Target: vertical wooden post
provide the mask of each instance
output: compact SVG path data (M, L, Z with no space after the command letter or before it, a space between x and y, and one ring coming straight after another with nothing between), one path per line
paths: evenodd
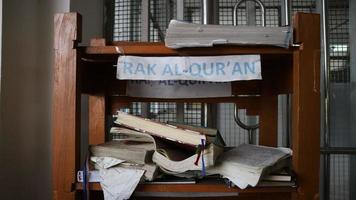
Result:
M105 142L105 134L106 128L105 124L107 113L107 99L104 94L99 94L97 95L89 95L89 134L89 145L93 145L100 144ZM95 46L97 47L106 45L106 40L102 38L95 38L90 40L90 46Z
M89 95L89 145L91 145L100 144L105 142L105 118L107 113L106 112L106 99L104 95L98 96Z
M294 52L293 72L292 119L293 155L293 167L297 174L299 186L296 198L304 200L319 199L319 179L320 145L320 20L318 14L312 14L298 13L295 17L294 21L295 33L295 43L301 43L300 50Z
M74 189L74 185L76 178L76 172L79 167L79 149L80 144L79 140L80 134L80 93L78 73L79 67L78 68L79 58L76 48L76 42L80 40L80 32L81 16L76 13L64 13L62 14L56 14L54 18L54 52L55 50L54 65L53 94L53 98L52 135L52 145L53 147L52 156L53 190L53 199L75 199L77 195Z
M262 77L265 77L262 81L261 88L261 96L260 109L261 107L260 116L260 123L259 144L262 145L276 147L278 142L278 98L276 94L271 91L273 91L273 87L271 78L273 77L273 66L264 66L269 68L267 69L262 69Z
M263 145L267 146L276 147L278 142L278 122L277 124L278 116L278 99L276 95L262 94L261 102L260 121L259 145Z

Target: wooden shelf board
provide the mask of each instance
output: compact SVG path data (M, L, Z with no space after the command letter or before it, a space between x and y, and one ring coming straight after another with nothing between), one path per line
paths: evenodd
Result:
M165 47L164 43L158 42L153 43L151 42L116 42L112 44L104 46L92 46L84 47L84 51L86 54L127 55L134 55L171 56L198 55L218 55L241 54L292 54L294 51L299 49L292 47L288 48L277 47L271 46L249 46L227 45L219 45L212 47L196 47L192 48L172 49Z
M285 193L296 192L297 188L294 186L277 186L255 187L251 187L244 189L240 189L236 187L232 188L227 187L226 184L216 183L198 183L196 184L139 184L135 191L140 192L176 192L174 193L181 192L204 192L219 193L224 192L231 193L235 192L242 193ZM101 187L99 183L89 183L89 189L95 191L101 191ZM76 190L82 190L82 183L76 183Z

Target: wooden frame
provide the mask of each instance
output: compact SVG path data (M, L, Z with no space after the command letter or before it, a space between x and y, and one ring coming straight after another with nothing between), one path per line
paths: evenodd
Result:
M297 13L294 19L294 42L301 46L287 49L277 47L261 46L220 46L208 48L189 48L178 50L167 49L162 43L144 43L118 42L107 45L103 39L93 39L89 47L80 47L76 44L80 41L81 31L81 16L76 13L63 13L55 15L55 39L54 43L55 55L54 63L53 100L53 161L53 199L78 199L80 195L81 184L76 184L76 173L80 166L80 124L81 94L89 94L89 144L97 144L105 141L105 125L107 116L118 108L126 106L131 101L152 101L153 99L141 99L112 95L116 94L125 95L125 81L115 80L115 72L112 66L120 55L162 56L207 55L261 54L263 81L242 81L233 82L232 87L233 97L198 99L172 99L168 101L185 102L232 102L237 103L239 108L246 108L249 114L258 114L260 118L260 145L277 146L277 94L292 93L292 130L293 168L297 175L298 187L259 187L242 190L235 188L228 188L222 184L166 185L140 185L136 191L148 192L239 192L239 199L317 199L319 187L320 101L320 44L319 15L315 14ZM100 190L100 186L92 183L89 187L93 190ZM240 94L259 94L255 97L241 97ZM154 101L167 101L159 98Z

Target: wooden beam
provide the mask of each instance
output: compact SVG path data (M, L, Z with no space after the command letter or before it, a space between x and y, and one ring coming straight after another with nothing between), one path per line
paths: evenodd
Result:
M106 44L106 39L104 38L92 38L90 41L90 46L97 46L95 47L105 46Z
M259 139L259 144L262 145L276 147L278 142L278 95L273 93L273 81L278 78L274 77L275 69L270 66L266 66L262 68L262 76L263 78L261 84L260 116Z
M217 183L197 183L195 184L139 184L136 190L138 192L196 192L213 192L211 193L218 192L228 192L233 193L233 192L241 194L244 193L289 193L295 191L295 187L289 186L265 186L249 187L245 189L241 189L237 187L229 187L225 184ZM101 191L102 189L99 183L90 183L89 186L90 190ZM82 190L82 184L77 182L76 187L78 190Z
M115 113L119 108L122 108L129 105L130 102L174 102L181 103L188 102L195 103L199 102L212 103L221 103L225 102L230 103L237 103L239 109L245 109L250 110L249 114L257 114L259 109L260 109L260 97L233 97L211 98L189 99L166 99L138 98L132 97L118 96L114 96L110 97L110 108L111 113Z
M107 111L106 113L106 99L104 95L99 95L95 96L93 95L89 95L89 145L93 145L100 144L105 142L105 136L106 128L105 123Z
M259 145L271 146L272 147L277 147L278 141L278 122L277 124L278 118L278 99L276 95L272 95L267 93L264 93L261 97L260 113L259 141Z
M53 147L52 152L53 193L53 199L75 199L77 195L75 191L76 173L79 167L79 150L80 144L79 140L80 134L80 93L78 77L78 53L76 49L76 44L80 39L80 33L81 16L76 13L66 13L64 14L56 14L54 18L54 49L55 53L54 62L53 95L52 120L52 143Z
M269 46L248 46L226 45L217 45L213 48L209 47L183 48L178 50L172 49L165 47L164 43L158 42L114 42L109 46L101 47L93 46L85 47L85 53L90 54L96 54L137 55L163 55L168 56L201 55L227 55L231 54L235 55L240 54L281 54L285 55L292 54L295 49L291 47L287 49L286 48Z
M294 17L295 35L295 43L302 43L301 50L294 53L293 75L292 116L293 160L293 167L297 175L299 184L298 192L296 198L303 200L319 199L319 179L320 145L320 20L318 14L313 14L299 13Z

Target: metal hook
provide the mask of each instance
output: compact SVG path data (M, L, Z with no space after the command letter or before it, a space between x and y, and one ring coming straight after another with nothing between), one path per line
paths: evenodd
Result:
M236 26L237 26L237 13L239 5L244 2L248 1L252 1L259 5L261 9L262 16L261 18L262 22L262 26L264 27L266 26L265 7L261 0L240 0L234 5L233 14L233 25ZM258 129L259 128L259 124L251 125L247 125L242 122L238 116L236 103L235 105L234 103L234 119L238 126L248 131L249 137L249 144L251 144L252 143L254 130Z
M251 144L254 142L252 141L253 135L255 130L259 128L259 123L254 125L247 125L242 122L238 116L237 110L238 111L236 104L234 104L234 119L235 121L238 125L239 126L244 129L248 131L249 137L249 144Z
M233 11L233 25L236 26L237 26L237 13L239 5L244 2L248 1L252 1L256 3L260 6L262 15L261 21L262 19L262 26L264 27L266 26L266 22L265 7L263 3L261 2L263 1L257 0L239 0L235 5Z

